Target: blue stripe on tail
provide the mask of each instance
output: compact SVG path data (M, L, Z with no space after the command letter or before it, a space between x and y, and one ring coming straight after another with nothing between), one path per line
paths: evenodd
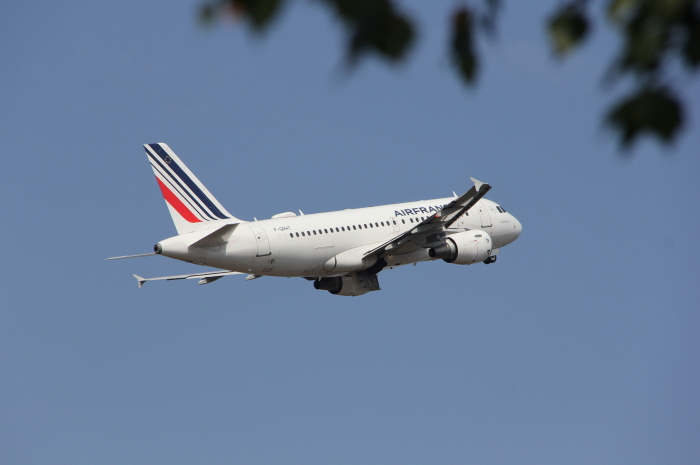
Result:
M192 180L164 150L160 145L156 144L148 144L158 155L176 174L190 189L210 211L220 219L230 218L223 214L211 201ZM167 164L166 156L171 161Z
M195 196L194 196L185 188L182 185L176 176L167 169L161 161L146 149L146 152L149 157L159 168L159 170L162 174L167 175L166 179L171 179L177 186L176 190L182 194L184 199L188 201L187 197L192 200L196 206L195 211L202 216L205 221L208 221L206 217L216 220L198 200Z

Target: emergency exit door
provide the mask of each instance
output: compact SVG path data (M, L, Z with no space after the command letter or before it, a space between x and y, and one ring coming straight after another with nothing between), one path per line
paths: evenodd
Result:
M479 202L477 206L481 219L481 226L484 227L488 227L492 226L491 217L490 219L490 214L485 206L480 202Z
M261 226L252 226L250 227L254 234L256 238L257 246L257 256L259 257L266 256L271 254L270 249L269 239L264 230Z

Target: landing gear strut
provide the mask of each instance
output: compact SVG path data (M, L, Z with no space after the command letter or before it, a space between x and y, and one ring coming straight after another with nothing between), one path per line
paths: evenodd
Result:
M488 264L495 263L497 259L497 256L494 255L489 257L485 260L483 262L484 264Z

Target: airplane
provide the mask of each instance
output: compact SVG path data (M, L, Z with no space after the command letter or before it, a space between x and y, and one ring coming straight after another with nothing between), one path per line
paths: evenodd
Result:
M244 221L230 214L165 143L143 145L178 234L155 244L153 253L114 257L105 260L160 255L190 263L217 268L216 271L150 278L134 275L140 289L147 281L166 280L199 279L198 284L208 284L228 275L247 274L246 281L264 276L299 277L312 281L315 289L329 291L332 295L357 296L380 290L377 274L383 270L440 259L453 265L494 264L502 248L516 240L522 232L521 223L500 205L484 198L491 186L472 178L473 186L463 195L438 199L313 214L285 212L264 220Z

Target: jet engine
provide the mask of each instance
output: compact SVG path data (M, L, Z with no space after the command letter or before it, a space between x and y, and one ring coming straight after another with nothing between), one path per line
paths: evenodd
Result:
M347 273L340 276L324 278L314 281L314 288L318 290L328 290L332 295L357 296L365 294L371 291L375 291L380 290L376 273L370 273L363 271L359 272Z
M436 247L429 249L428 253L431 258L442 259L446 262L462 265L467 265L482 262L490 257L492 246L492 241L490 235L486 232L482 230L472 230L448 236L445 243Z

